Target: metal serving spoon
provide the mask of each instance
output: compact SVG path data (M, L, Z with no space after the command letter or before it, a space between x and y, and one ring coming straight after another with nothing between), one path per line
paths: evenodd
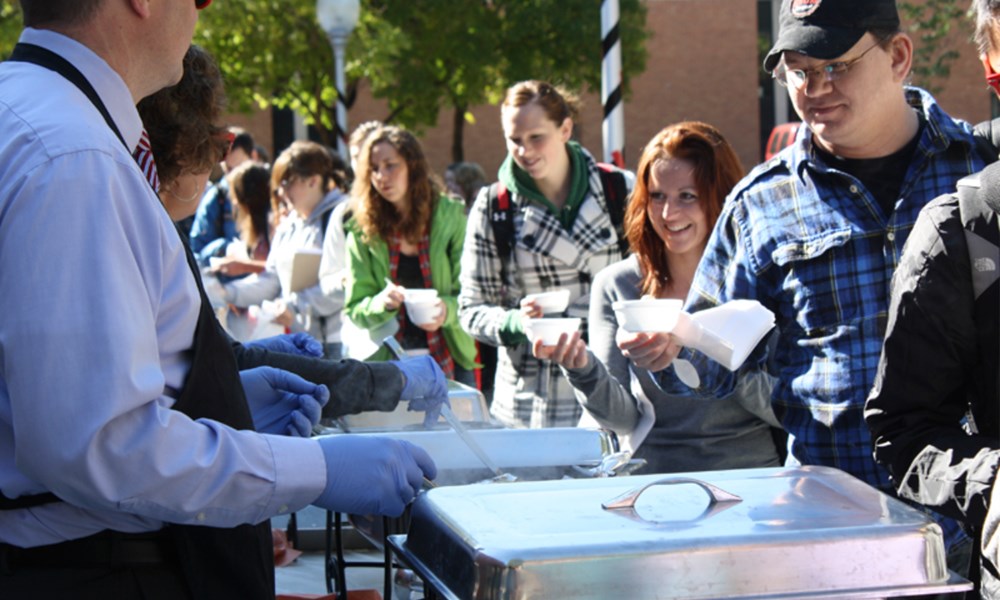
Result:
M470 434L466 428L452 411L449 405L446 403L441 405L440 414L466 445L495 476L490 480L497 482L512 482L517 480L516 476L502 471L499 467ZM391 335L383 339L383 344L400 360L406 356L405 351L396 339Z

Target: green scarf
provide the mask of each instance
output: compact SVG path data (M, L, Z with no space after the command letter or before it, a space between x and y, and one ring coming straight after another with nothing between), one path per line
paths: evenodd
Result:
M518 166L509 153L501 166L498 173L499 181L511 192L543 206L559 220L564 229L569 230L576 218L580 207L589 189L589 176L586 157L582 148L577 142L571 141L566 144L566 149L569 155L571 184L566 202L561 210L543 196L535 182L527 172Z

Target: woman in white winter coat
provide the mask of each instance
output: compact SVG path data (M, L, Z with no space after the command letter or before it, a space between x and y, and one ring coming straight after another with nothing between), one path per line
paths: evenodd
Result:
M226 300L239 307L258 305L267 300L275 301L273 322L292 332L304 331L323 343L327 358L340 358L339 330L332 317L342 306L323 292L318 283L296 290L292 290L292 263L296 254L305 250L319 255L330 216L334 208L346 198L341 188L345 181L345 167L342 159L326 147L313 142L297 141L279 155L272 169L272 187L291 207L291 213L283 219L275 232L265 270L258 274L224 285Z

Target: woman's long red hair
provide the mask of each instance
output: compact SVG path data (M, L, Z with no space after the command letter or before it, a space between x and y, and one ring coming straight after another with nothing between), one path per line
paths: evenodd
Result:
M655 135L645 147L639 160L636 182L624 216L625 233L633 253L637 255L643 276L641 285L643 295L660 296L670 278L666 246L654 229L647 215L647 208L650 201L649 186L652 169L658 160L683 159L694 164L694 178L700 202L704 208L709 226L714 227L725 198L744 174L742 164L731 146L715 127L701 122L689 121L668 126Z

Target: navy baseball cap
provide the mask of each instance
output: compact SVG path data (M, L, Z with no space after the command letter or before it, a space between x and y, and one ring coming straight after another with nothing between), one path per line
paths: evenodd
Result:
M857 43L870 30L899 30L900 22L895 0L783 0L780 12L778 39L764 60L763 67L768 72L773 71L784 51L794 51L813 58L828 60L841 56Z

